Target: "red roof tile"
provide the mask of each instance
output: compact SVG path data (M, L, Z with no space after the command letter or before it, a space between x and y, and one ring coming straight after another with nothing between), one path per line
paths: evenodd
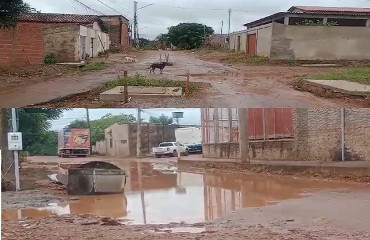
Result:
M24 14L21 14L19 18L20 21L42 22L57 23L73 23L88 24L93 23L99 19L97 15L88 15L68 14L46 13L28 13Z

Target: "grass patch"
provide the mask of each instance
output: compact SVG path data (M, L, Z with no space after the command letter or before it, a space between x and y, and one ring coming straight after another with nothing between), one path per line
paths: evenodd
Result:
M313 76L313 79L318 80L346 80L355 82L363 84L370 85L370 68L353 68L355 69L343 70L338 70L333 72L320 74Z
M182 87L184 92L186 82L180 81L172 81L160 79L151 78L146 76L138 75L134 75L136 76L130 77L128 79L128 85L131 86L136 86L157 87ZM102 91L106 91L110 89L112 89L118 86L123 86L124 84L124 78L119 78L119 79L105 83L102 88ZM189 94L192 95L198 91L198 86L195 84L190 82L189 87Z
M89 63L80 69L83 71L87 71L102 70L108 67L108 64L106 62L102 61L97 61L99 62L95 62Z

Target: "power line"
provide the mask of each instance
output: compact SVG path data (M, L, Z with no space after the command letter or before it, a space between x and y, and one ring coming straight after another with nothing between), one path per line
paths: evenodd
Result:
M71 0L81 5L90 10L102 15L106 15L105 14L87 5L78 0Z
M120 14L122 14L122 13L112 7L105 3L100 0L95 0L97 1L103 5L116 12Z

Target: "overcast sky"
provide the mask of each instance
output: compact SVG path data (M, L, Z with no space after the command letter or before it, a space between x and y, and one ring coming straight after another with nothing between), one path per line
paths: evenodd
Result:
M184 118L180 120L180 124L189 125L201 125L201 116L200 109L181 109L169 108L167 109L143 109L142 118L144 121L148 121L151 115L157 117L163 114L167 116L172 117L172 112L178 112L176 111L184 112ZM86 109L78 108L70 110L64 112L60 119L50 122L52 123L51 130L60 131L58 130L65 128L68 124L77 119L82 120L86 120ZM99 119L104 116L108 114L118 115L121 114L131 114L137 117L137 109L90 109L89 112L90 116L90 120L94 120Z
M182 22L196 22L205 24L213 27L218 34L221 29L221 22L224 21L224 32L227 32L228 12L229 8L233 9L231 25L231 31L243 30L243 24L266 16L281 11L285 11L294 5L338 6L355 7L370 7L370 0L267 0L263 1L249 0L151 0L139 1L139 8L152 3L156 4L139 10L139 22L140 36L151 39L155 38L158 34L167 32L167 28ZM23 0L39 11L44 12L92 14L98 14L92 10L87 9L79 4L74 0ZM88 6L105 14L122 14L131 20L133 17L133 1L129 0L78 0ZM109 7L103 5L103 3L109 6ZM108 8L110 7L117 11Z

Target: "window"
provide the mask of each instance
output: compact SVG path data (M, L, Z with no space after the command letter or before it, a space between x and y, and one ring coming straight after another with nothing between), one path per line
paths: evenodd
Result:
M110 143L110 148L113 148L113 139L111 137L109 141Z
M163 147L167 147L174 146L174 144L172 143L162 143L158 146Z
M337 26L360 26L365 27L367 22L367 19L346 19L334 18L330 18L329 17L328 22L336 22L337 24Z

